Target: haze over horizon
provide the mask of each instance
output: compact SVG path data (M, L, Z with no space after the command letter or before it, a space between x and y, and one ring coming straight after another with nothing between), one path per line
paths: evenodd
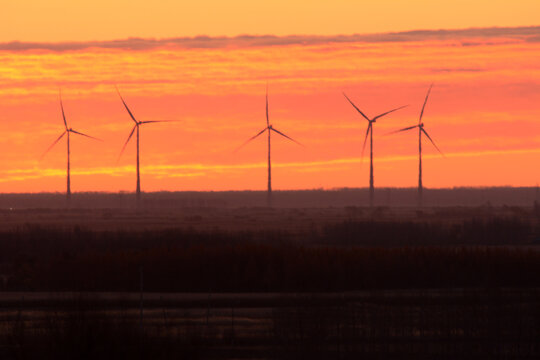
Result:
M44 4L29 0L7 5L0 17L0 129L4 137L0 144L0 192L53 192L65 189L65 144L60 143L40 162L39 157L64 128L58 103L58 86L62 86L66 115L70 125L105 140L103 144L77 139L72 144L72 191L134 191L135 149L131 143L117 166L115 162L132 124L113 88L117 83L128 104L141 120L178 119L182 122L151 126L141 133L141 177L143 191L236 190L260 190L266 187L266 142L258 138L236 154L233 150L265 125L264 101L265 84L269 82L270 119L274 126L306 145L304 149L276 138L272 146L274 189L355 188L368 186L369 158L361 164L360 154L366 124L343 98L342 90L369 116L400 105L411 105L380 120L375 130L375 187L415 187L417 180L417 137L413 134L383 135L416 121L429 84L435 83L423 119L446 158L441 158L429 144L424 144L424 185L428 188L471 186L535 186L540 178L540 119L540 27L534 15L540 12L539 2L517 1L510 7L503 1L454 2L450 5L418 0L408 6L389 0L367 5L349 1L327 2L279 2L256 7L239 0L226 7L215 0L185 7L165 0L152 8L135 0L121 13L126 1L97 1L92 7L56 0ZM302 9L304 14L297 22L294 15Z

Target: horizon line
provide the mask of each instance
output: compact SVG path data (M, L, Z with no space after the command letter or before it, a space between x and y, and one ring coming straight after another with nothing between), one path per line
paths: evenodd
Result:
M497 186L484 185L472 186L434 187L424 187L424 190L433 191L472 190L486 190L509 189L519 190L520 189L540 189L538 185L522 186L505 185ZM256 193L254 192L266 193L267 189L250 189L234 190L230 189L228 190L169 190L141 191L142 194L177 193L236 193L243 192ZM369 191L369 186L367 187L345 187L323 188L282 189L273 189L273 192L327 192L350 191ZM39 192L0 192L0 196L11 195L52 195L65 196L65 192L61 191L43 191ZM72 195L77 194L92 194L115 195L122 194L135 196L136 192L127 190L119 190L117 191L80 191L72 192ZM419 189L415 186L403 187L384 186L375 188L376 191L387 190L405 190L416 191Z

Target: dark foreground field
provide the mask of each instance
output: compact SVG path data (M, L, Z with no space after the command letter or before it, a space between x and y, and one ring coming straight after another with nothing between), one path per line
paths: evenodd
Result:
M532 359L540 357L540 214L533 208L493 206L412 209L379 207L372 209L351 206L338 208L208 208L116 210L106 209L48 209L5 210L0 217L0 358L24 359L195 358L334 359Z
M140 294L14 294L0 301L0 358L7 359L116 359L120 358L149 359L183 358L188 359L239 359L512 359L537 359L540 355L540 289L475 289L384 291L320 294L145 294L141 311Z

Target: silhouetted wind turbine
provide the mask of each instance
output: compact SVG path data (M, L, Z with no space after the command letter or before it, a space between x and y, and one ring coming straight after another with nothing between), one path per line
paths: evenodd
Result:
M266 118L267 126L262 130L254 136L250 138L239 147L235 151L235 152L253 140L261 135L268 130L268 175L267 196L268 206L272 206L272 200L271 171L271 135L272 131L294 142L299 145L304 146L298 142L280 131L274 128L272 124L270 124L269 119L268 94L268 85L266 91Z
M364 114L349 98L344 92L343 94L350 103L368 122L368 126L366 132L362 150L362 160L363 158L365 149L368 136L370 136L370 206L372 207L374 204L374 185L373 162L373 124L380 118L393 112L406 107L409 105L402 106L383 113L376 116L371 119Z
M432 84L428 90L419 118L419 121L417 125L406 127L390 133L390 134L395 133L402 132L418 128L419 140L419 167L418 190L418 205L422 207L423 194L422 171L422 132L426 136L438 151L444 156L442 152L437 146L428 133L424 128L424 124L422 120L426 104L428 100L433 84Z
M142 121L138 121L134 116L121 95L117 87L115 87L118 94L123 104L129 115L135 124L122 148L121 153L120 151L119 160L123 153L128 143L136 130L137 145L136 146L137 150L136 159L136 173L137 177L136 190L136 194L137 204L140 200L140 163L139 158L140 160L139 152L140 148L139 144L140 134L139 129L142 124L154 123L165 122L170 122L173 120L160 120Z
M71 197L71 193L70 170L70 133L76 134L96 140L101 140L74 130L68 126L64 110L62 101L61 92L59 92L60 105L63 119L65 127L64 131L53 143L44 153L41 158L43 158L67 133L67 187L66 196L69 203Z

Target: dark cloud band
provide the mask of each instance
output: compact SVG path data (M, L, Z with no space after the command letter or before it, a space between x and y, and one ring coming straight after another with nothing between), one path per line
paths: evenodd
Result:
M516 41L537 42L540 38L540 26L533 27L497 28L478 28L458 30L421 30L391 33L324 36L297 35L285 36L274 36L270 35L258 36L245 35L233 37L212 37L202 36L186 38L153 39L133 38L122 40L79 42L41 43L35 42L18 42L0 43L0 50L9 51L41 50L58 51L72 51L92 48L111 49L143 50L161 47L172 47L192 49L201 48L217 48L238 47L242 48L290 45L310 45L340 43L370 43L393 42L405 42L435 40L468 39L480 38L484 39L503 38ZM478 42L465 42L461 45L475 44Z

